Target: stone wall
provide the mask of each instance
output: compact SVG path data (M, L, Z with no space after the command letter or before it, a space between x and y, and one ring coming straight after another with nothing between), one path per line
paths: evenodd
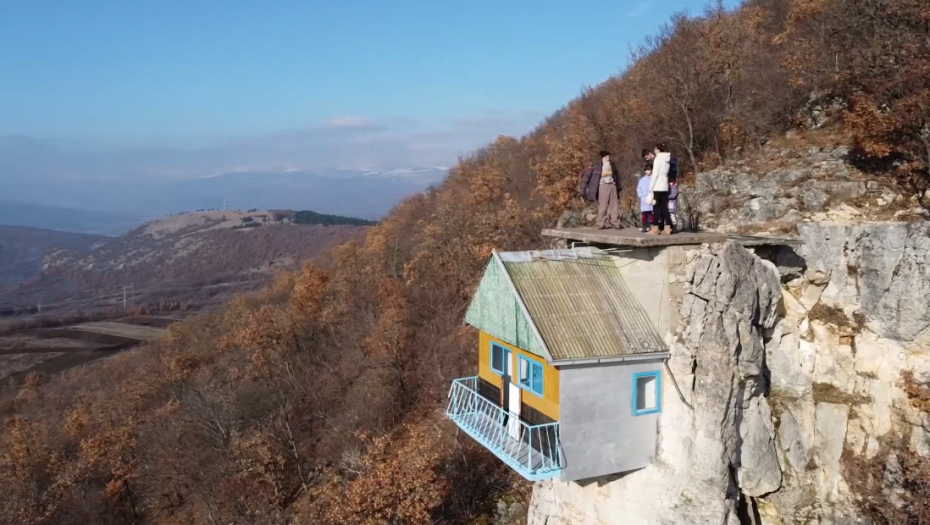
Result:
M668 297L680 314L665 336L673 355L668 365L682 394L667 382L664 389L657 462L645 469L585 484L549 482L536 485L529 513L529 524L727 524L864 523L846 472L851 460L888 457L893 443L903 441L916 452L930 454L930 419L909 405L900 384L901 373L909 369L923 382L930 378L930 229L928 223L801 224L798 231L804 243L794 254L789 249L757 255L736 244L714 245L685 253L685 264L670 269L669 281L676 292ZM900 490L891 479L886 490Z

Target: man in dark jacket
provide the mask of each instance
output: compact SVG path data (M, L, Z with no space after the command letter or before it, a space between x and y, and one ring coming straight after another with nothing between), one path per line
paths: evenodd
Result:
M668 176L669 183L674 182L677 184L678 172L678 168L677 161L676 157L672 156L670 160L670 168ZM643 149L642 153L642 157L647 163L653 161L656 156L654 152L647 149Z
M596 222L597 229L605 229L609 227L620 228L619 219L619 194L621 186L619 176L619 171L616 166L610 159L610 154L607 150L599 152L599 158L583 173L577 190L590 202L598 202L598 210Z

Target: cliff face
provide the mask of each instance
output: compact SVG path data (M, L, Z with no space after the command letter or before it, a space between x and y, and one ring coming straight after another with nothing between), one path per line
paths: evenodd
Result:
M893 450L908 448L924 456L930 451L927 415L912 407L902 387L902 372L911 371L921 382L930 378L930 223L907 223L834 224L804 223L798 229L804 244L798 251L807 264L802 275L788 279L784 296L785 314L768 337L767 362L770 371L780 465L786 477L783 488L767 497L763 507L773 523L799 523L816 516L827 522L844 522L856 515L856 491L849 487L860 481L854 465L870 458L896 462ZM886 491L898 490L893 479L888 481Z
M669 281L679 290L668 298L679 315L666 334L672 353L668 368L682 394L667 381L664 388L657 463L647 468L612 479L595 480L585 485L548 482L536 485L529 515L530 524L673 523L785 523L859 523L862 519L857 503L855 463L888 455L895 448L908 447L922 454L930 452L927 416L910 406L900 382L902 372L911 369L919 380L930 377L930 227L925 223L800 223L801 247L752 252L733 243L687 251L684 265L670 269ZM892 475L884 490L899 490Z

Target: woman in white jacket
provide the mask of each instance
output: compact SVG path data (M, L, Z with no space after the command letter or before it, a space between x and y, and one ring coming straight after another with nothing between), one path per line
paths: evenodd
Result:
M650 233L659 235L664 234L672 234L672 223L668 207L669 187L669 178L671 155L666 145L661 143L655 147L655 156L649 189L652 196L653 206L653 223Z

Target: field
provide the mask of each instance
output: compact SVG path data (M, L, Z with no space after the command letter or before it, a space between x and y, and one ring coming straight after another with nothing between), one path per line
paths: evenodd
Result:
M167 327L181 319L173 317L142 317L121 318L109 321L87 322L51 328L36 328L24 330L0 337L0 391L17 388L28 375L34 373L40 376L49 376L145 343L155 342L165 335Z

